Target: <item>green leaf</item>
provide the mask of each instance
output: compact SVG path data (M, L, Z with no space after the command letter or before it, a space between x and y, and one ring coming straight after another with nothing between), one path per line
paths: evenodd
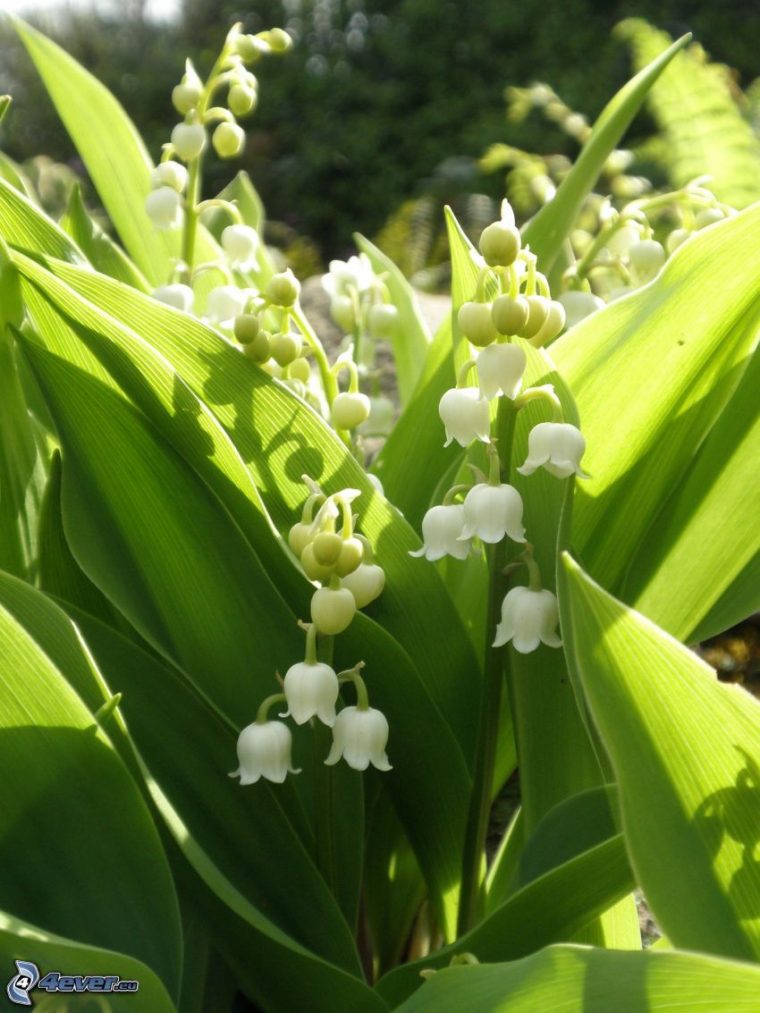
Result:
M0 762L4 769L0 858L5 874L0 877L0 904L16 916L55 933L66 933L83 943L113 949L143 961L159 975L172 995L177 991L179 979L179 918L175 894L164 854L144 800L112 746L41 643L62 639L53 652L69 667L73 640L60 637L61 615L43 605L32 619L22 603L24 620L0 603L0 678L3 688L0 706ZM55 823L55 834L39 834L39 821L47 813ZM0 599L14 596L14 581L6 577ZM40 594L24 588L22 594ZM86 664L83 654L75 663Z
M91 264L99 271L146 292L150 290L149 285L141 273L123 252L89 215L83 202L79 184L75 184L71 189L66 212L60 222L61 227L68 232L88 258Z
M14 960L31 961L38 966L41 976L56 969L63 975L118 975L122 981L139 981L138 1000L133 993L107 995L107 1009L116 1013L134 1011L136 1002L153 1013L176 1013L176 1009L165 986L150 965L122 952L73 940L44 930L8 913L0 912L0 960L7 973L12 973ZM38 1010L54 1008L35 991L30 997Z
M754 1013L760 988L760 969L756 966L690 953L629 953L574 946L552 946L521 960L503 964L455 967L438 972L413 996L397 1009L397 1013L462 1013L533 1013L552 1010L582 1010L586 1013L607 1013L611 1010L666 1010L670 1013L693 1013L697 1009L704 1013Z
M60 47L23 21L14 17L12 23L35 65L55 106L85 165L101 200L125 247L151 284L163 283L170 272L170 258L178 249L178 236L157 232L145 212L144 201L150 189L149 175L153 165L137 130L119 103L105 87Z
M44 253L72 263L87 264L86 258L73 241L62 229L46 216L26 197L12 186L0 178L0 235L9 244L26 251Z
M357 246L369 259L375 273L382 276L389 292L391 301L397 309L399 314L391 336L400 399L402 407L409 401L424 367L431 336L420 310L413 290L402 273L393 261L362 235L356 233L353 238Z
M538 258L538 267L544 274L549 275L576 220L584 200L595 184L607 158L627 129L660 75L679 51L687 44L692 36L686 34L643 69L617 93L600 114L578 158L558 189L555 197L538 212L523 229L523 241Z
M658 602L664 602L669 582L697 581L702 593L697 601L692 590L681 609L679 594L672 595L665 614L669 628L683 636L692 631L726 586L720 580L715 591L709 585L719 556L739 550L742 564L757 548L753 506L742 498L736 520L739 537L752 530L750 546L740 546L714 506L717 483L739 481L723 467L735 437L749 436L755 417L749 388L739 387L757 342L757 325L760 318L760 280L754 268L753 251L759 251L760 207L756 206L700 234L676 252L655 282L574 327L552 346L551 354L574 394L588 447L583 466L593 477L578 484L573 523L573 542L590 574L617 595L624 593L627 570L634 565L658 574ZM667 527L671 537L698 547L705 564L693 557L687 575L662 562L673 546L658 540L656 528L666 523L670 499L698 462L702 486L689 489L699 497L696 504L681 499L679 518L695 521L694 535ZM723 411L729 414L700 459L698 451ZM716 542L706 551L697 539L705 534L708 525ZM739 466L753 460L751 445L736 453ZM753 468L746 480L756 489Z
M563 633L575 672L615 770L626 841L638 879L657 918L675 946L754 960L760 952L760 866L753 854L760 836L760 705L740 687L719 684L710 668L644 617L613 599L587 576L568 555L564 555L560 588Z

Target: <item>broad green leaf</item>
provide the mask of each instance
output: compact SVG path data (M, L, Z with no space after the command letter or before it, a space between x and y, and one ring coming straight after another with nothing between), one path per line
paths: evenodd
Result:
M720 684L709 667L643 616L615 600L590 579L568 555L564 555L560 588L563 633L574 669L616 773L624 832L633 865L654 913L675 946L754 960L760 951L760 865L752 855L760 835L760 704L739 687Z
M170 257L178 242L177 236L156 232L144 209L145 198L150 189L149 174L153 164L135 127L113 95L92 75L56 44L18 18L13 18L12 23L36 67L54 104L86 167L100 198L124 245L141 271L153 285L164 282L170 271Z
M591 133L574 165L562 182L553 200L546 204L523 229L523 241L538 258L538 267L544 274L549 275L576 220L584 199L592 189L604 166L606 160L629 126L654 84L673 58L688 42L691 36L686 34L644 68L621 89L607 105L595 123Z
M465 761L471 754L477 692L462 693L462 685L476 686L480 672L453 607L432 568L407 556L419 543L404 521L375 490L329 429L298 399L271 380L207 327L88 271L61 274L93 303L131 323L176 369L191 392L213 410L251 470L269 513L281 531L294 522L305 492L299 477L307 471L331 492L347 485L364 491L358 505L362 530L371 540L388 577L385 594L370 610L376 623L360 617L338 641L340 663L354 664L359 657L367 660L370 691L391 720L391 749L395 772L387 782L434 895L448 897L449 920L456 895L464 817L469 787ZM148 412L148 401L153 403L152 419L185 455L190 453L190 439L181 444L163 406L159 373L167 364L143 348L140 358L116 371L133 395ZM46 291L79 320L87 308L73 293L55 288L51 281ZM252 524L244 525L241 497L229 490L225 503L252 538ZM109 337L129 348L123 329L101 319ZM188 420L201 419L196 401L183 402ZM462 634L441 643L439 622ZM278 582L284 577L290 595L292 582L280 562L275 571ZM50 327L49 339L60 341L61 326ZM25 263L23 267L39 282L41 276ZM301 600L309 586L302 581ZM65 273L65 264L50 264ZM420 721L427 731L419 737Z
M14 960L31 961L37 965L41 976L51 971L58 971L63 975L116 975L123 981L138 981L139 987L136 998L134 993L121 994L112 993L99 1001L107 1002L107 1009L116 1013L128 1013L136 1009L136 1003L152 1013L176 1013L176 1009L164 984L149 964L124 953L98 946L90 945L54 934L6 912L0 912L0 959L6 975L10 976L15 970ZM37 989L29 995L38 1010L54 1008L49 999Z
M51 658L35 639L33 626L42 628L41 641L59 637L44 608L28 626L0 603L0 678L4 686L0 706L0 761L4 770L0 858L6 874L0 877L1 908L52 933L66 933L81 943L112 949L143 961L161 977L170 993L176 993L179 979L179 919L175 894L164 852L144 801L111 744ZM40 834L37 829L42 814L54 812L55 834ZM55 650L61 659L73 649L70 639Z
M149 285L141 273L125 254L88 214L82 198L80 185L76 184L72 187L66 212L60 222L61 227L72 237L96 269L134 287L146 292L150 290Z
M749 389L737 390L756 346L760 316L760 277L755 269L753 252L759 249L760 206L755 206L699 235L679 249L654 282L571 329L551 347L551 355L574 394L588 448L583 464L592 478L578 483L572 540L591 575L614 593L624 593L626 573L638 557L652 555L651 562L638 564L657 574L660 589L686 578L703 590L699 602L692 591L679 614L679 594L672 595L666 614L668 626L684 635L693 630L726 586L710 587L718 556L739 550L742 562L757 548L753 508L744 498L735 520L739 539L751 531L749 547L732 540L732 524L721 525L713 507L716 486L739 481L724 469L725 455L734 450L732 439L748 435L754 420ZM666 524L671 497L698 462L702 480L697 505L682 501L680 517L695 520L694 541L689 532L669 530L672 538L696 546L710 523L715 538L701 567L702 546L684 576L658 562L672 547L657 540L657 527ZM723 411L729 416L701 459L698 451ZM752 458L752 451L742 447L735 458L742 465ZM754 473L745 477L754 489ZM731 408L734 395L740 400Z
M44 253L66 261L83 265L87 263L85 256L70 237L56 224L39 210L27 197L20 193L12 186L0 178L0 236L9 244L26 251Z
M611 1010L666 1010L670 1013L755 1013L760 986L760 969L755 965L719 959L701 954L683 953L629 953L574 946L551 946L521 960L503 964L453 967L438 972L413 996L397 1009L397 1013L463 1013L530 1013L581 1010L585 1013L607 1013Z
M706 638L734 624L760 608L760 527L757 522L757 505L760 500L760 404L757 393L760 382L760 354L755 352L734 394L691 463L690 469L647 534L647 550L635 556L624 585L623 596L679 639L693 641Z
M398 317L390 338L393 348L395 366L401 404L405 405L412 395L424 367L431 336L420 310L413 290L402 273L392 260L362 235L356 233L353 238L359 250L368 257L376 274L382 276L392 302L398 310Z
M464 953L474 953L481 961L496 961L521 957L551 943L568 940L586 924L603 912L632 889L633 879L621 834L617 835L545 874L514 894L503 904L455 943L392 971L378 982L377 990L390 1004L398 1004L408 997L420 984L419 972L427 968L439 969L448 965L452 957Z
M0 178L9 184L33 202L35 199L34 189L30 181L20 165L10 158L4 153L0 151Z

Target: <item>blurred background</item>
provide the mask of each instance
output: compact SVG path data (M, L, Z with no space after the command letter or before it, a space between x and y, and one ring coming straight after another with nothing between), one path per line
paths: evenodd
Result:
M376 240L412 276L439 258L441 204L451 202L475 230L489 220L506 187L524 217L546 199L578 150L587 123L642 62L670 41L655 28L675 37L689 30L709 54L694 48L695 89L706 67L749 125L754 128L760 6L738 0L717 5L676 0L639 0L631 21L631 4L486 0L464 5L453 0L265 0L234 3L204 0L101 0L97 3L5 0L4 9L22 14L56 40L112 90L135 121L155 160L177 117L170 103L171 88L181 78L185 56L191 56L202 75L208 71L229 26L239 19L252 32L280 24L292 34L296 46L285 58L259 64L260 104L254 119L245 122L250 135L244 159L229 164L209 159L207 190L215 193L241 167L249 171L263 198L271 223L269 240L285 249L300 275L308 274L349 251L355 229ZM2 125L1 148L35 175L46 165L28 161L42 154L81 172L76 156L33 68L8 30L1 31L0 91L14 95L13 110ZM626 180L645 177L658 187L678 173L668 161L672 154L656 109L638 120L626 145L634 151L633 163L624 166ZM722 196L736 207L760 194L749 176L745 194ZM552 91L529 88L544 81Z

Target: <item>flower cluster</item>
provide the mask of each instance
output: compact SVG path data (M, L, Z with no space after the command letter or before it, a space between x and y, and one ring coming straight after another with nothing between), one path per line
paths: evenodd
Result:
M517 489L502 480L500 457L491 433L492 401L503 397L514 411L538 397L550 401L556 419L535 425L529 432L527 458L517 470L527 476L542 468L560 480L573 475L587 477L580 464L586 445L579 428L562 420L562 406L551 387L522 388L528 358L520 339L539 346L560 332L566 318L562 306L550 298L546 281L536 270L534 257L523 249L509 204L503 203L501 220L488 226L481 235L479 246L483 261L476 299L464 303L458 313L458 324L471 345L480 350L475 359L468 360L460 371L457 387L446 392L440 400L439 413L446 432L445 447L454 442L467 449L475 440L488 444L489 474L471 486L456 485L446 495L442 504L429 509L422 521L423 547L412 554L434 561L448 555L461 560L469 555L476 540L490 546L507 537L517 543L526 544L522 498ZM557 604L553 593L544 589L529 546L522 555L529 572L529 586L513 588L505 597L494 646L499 646L510 640L517 651L534 651L540 642L557 648L561 643L555 631L558 619ZM473 368L478 379L475 385L467 382Z
M305 659L290 666L282 682L282 693L267 698L261 705L255 722L241 731L238 742L239 768L230 776L239 776L242 784L253 783L262 778L281 783L289 772L298 773L292 766L292 735L283 721L269 720L267 711L276 703L283 702L288 706L279 716L301 725L316 719L332 729L334 742L324 763L331 765L343 757L351 768L364 771L371 764L383 772L391 769L385 752L390 728L383 712L369 706L368 690L360 673L363 662L340 674L317 656L317 635L330 638L346 630L357 611L378 598L385 584L385 572L375 563L369 540L355 532L352 504L360 492L349 488L327 497L314 482L304 477L310 491L299 521L290 528L288 542L310 580L321 583L311 599L311 623L301 623L306 632ZM336 712L341 683L351 682L355 687L358 703ZM336 530L337 519L342 519L341 531Z

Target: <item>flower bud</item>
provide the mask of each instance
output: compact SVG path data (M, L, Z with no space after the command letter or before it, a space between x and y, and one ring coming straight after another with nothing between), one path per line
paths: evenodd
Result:
M356 392L342 392L337 395L333 402L331 409L331 419L333 426L337 429L354 429L368 418L370 411L370 401L366 395Z
M482 396L480 390L474 387L455 388L445 392L439 404L439 414L444 425L446 433L445 448L455 440L463 447L467 447L473 440L477 439L487 443L490 442L490 420L488 400Z
M236 52L245 63L252 63L256 61L263 55L269 52L270 47L262 40L251 34L237 35L234 41L234 47Z
M578 427L567 423L553 423L545 422L534 426L530 431L528 441L528 456L525 462L517 471L526 476L534 473L541 466L551 474L562 480L573 473L584 479L589 477L579 465L585 450L585 440Z
M498 395L504 395L513 401L520 390L526 366L526 354L521 346L514 344L505 344L495 343L482 350L477 359L477 368L480 390L485 398L490 399Z
M183 193L186 187L188 178L188 171L185 166L179 162L172 160L168 160L160 163L151 171L151 185L155 188L166 186L170 187L178 193Z
M257 94L255 90L240 84L234 84L230 89L228 95L228 107L233 114L237 117L243 117L252 113L256 106L257 102Z
M448 555L458 559L465 559L470 554L470 543L460 538L465 521L463 504L451 504L434 506L427 511L422 521L423 548L409 552L410 556L417 557L423 556L429 561L436 561Z
M272 336L271 341L271 355L280 366L284 367L288 366L292 363L301 355L302 347L302 340L301 335L295 332L287 332L278 334Z
M289 371L289 376L293 379L300 381L304 385L308 384L311 376L311 367L309 362L306 358L300 357L290 364Z
M342 756L351 768L361 771L366 770L370 763L377 769L384 771L392 770L386 752L389 729L387 720L380 710L368 707L361 709L355 706L350 706L340 710L333 727L333 744L325 764L334 765Z
M491 224L484 229L480 236L479 247L481 253L489 266L508 266L515 262L521 247L521 240L519 231L516 227L505 222L499 221Z
M337 562L340 555L343 544L343 540L341 536L335 532L323 531L316 535L312 543L315 558L318 563L325 566L333 567Z
M353 301L349 296L343 295L338 295L331 300L330 307L330 312L337 325L347 332L351 332L355 326L356 320L354 305Z
M215 128L212 137L212 142L217 155L224 160L236 157L241 154L245 146L245 133L241 127L235 123L223 121Z
M562 642L556 632L558 620L558 608L556 596L548 590L535 590L525 587L515 587L508 592L502 604L501 621L498 625L493 647L502 646L511 640L516 651L525 655L535 650L541 642L551 647L557 648L562 646Z
M260 331L260 321L258 315L249 313L244 313L235 317L233 329L236 339L242 344L249 344L256 338Z
M550 299L535 295L525 297L528 307L528 318L525 324L518 334L527 339L533 338L541 329L546 321L549 311Z
M171 136L171 143L178 157L184 162L188 162L198 157L206 147L207 139L205 128L199 123L180 123L173 128Z
M255 783L262 777L276 783L283 783L288 773L300 773L292 765L292 736L290 730L283 722L277 721L254 722L242 730L237 743L238 769L230 774L231 777L240 777L241 786Z
M288 270L273 275L267 285L265 293L267 299L274 305L284 307L290 307L294 305L299 297L301 286L290 268Z
M554 339L561 332L565 325L566 315L564 307L562 303L552 299L549 303L547 315L543 325L537 333L530 339L532 344L536 347L541 347Z
M566 316L566 324L568 329L574 326L586 317L604 307L604 301L590 292L576 291L566 291L558 297L565 310Z
M269 332L264 330L259 330L258 334L249 342L243 345L243 350L246 356L259 365L265 363L271 358L271 336Z
M309 542L304 548L300 556L300 559L304 572L309 580L316 581L325 582L329 580L333 573L333 566L321 563L316 559L313 542Z
M492 320L490 303L464 302L460 308L457 315L458 324L464 336L474 345L478 347L485 347L499 336Z
M194 296L193 290L189 286L182 284L171 284L155 288L152 294L155 299L178 310L188 313L192 311Z
M340 554L335 564L335 573L340 577L346 577L360 566L364 557L364 547L361 541L355 537L350 537L343 540Z
M459 539L466 540L476 536L488 544L494 544L500 541L507 535L515 542L525 543L525 530L522 523L523 503L520 494L511 485L503 484L496 486L484 483L479 483L469 490L464 502L464 524Z
M255 229L241 223L225 227L221 235L221 245L231 265L246 270L257 265L257 256L260 245L260 238Z
M172 91L172 103L177 112L184 116L192 110L196 108L200 100L202 93L202 87L200 83L189 83L183 82L175 86Z
M398 319L398 309L390 303L375 303L369 310L367 318L367 326L372 337L379 340L390 337L394 332Z
M179 227L182 222L181 202L180 197L176 190L167 186L163 186L148 193L145 202L145 210L153 225L158 230L167 230Z
M690 238L693 234L690 230L683 228L676 228L668 236L666 242L667 251L672 254L677 248Z
M269 47L273 53L280 54L287 52L292 48L293 41L288 32L281 28L276 27L259 34L260 36Z
M306 547L313 539L312 525L301 522L296 522L290 529L288 535L288 543L294 554L300 557Z
M206 316L209 322L225 327L232 327L234 319L242 314L248 299L248 293L236 286L229 285L216 287L208 295L206 310Z
M352 593L346 588L322 588L314 592L311 601L311 617L319 633L326 635L337 635L343 632L350 624L356 612L356 605Z
M284 677L283 690L288 706L287 710L281 717L291 717L300 726L315 716L330 728L334 725L336 718L335 706L339 693L339 682L336 673L329 665L320 662L310 663L305 661L291 666Z
M696 229L701 229L725 219L725 213L719 208L705 208L696 214L695 223Z
M379 597L385 587L385 572L379 565L362 563L358 568L341 579L341 586L346 587L352 594L358 609L363 608Z
M496 298L493 303L491 309L492 322L498 332L504 335L514 335L521 334L527 322L529 313L529 305L523 295L513 298L508 295L503 295Z
M654 240L641 240L630 247L628 253L631 269L635 279L640 285L652 280L666 261L666 252L660 243Z

